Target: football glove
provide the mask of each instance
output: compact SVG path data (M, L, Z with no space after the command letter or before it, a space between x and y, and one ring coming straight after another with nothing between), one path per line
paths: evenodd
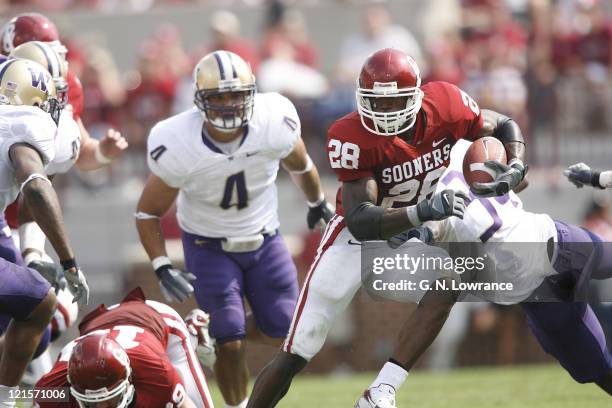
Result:
M182 302L189 298L193 294L194 289L190 282L195 280L197 278L192 274L173 267L172 265L167 264L159 267L154 271L158 277L161 291L167 301L173 301Z
M56 294L60 290L66 288L66 279L64 279L64 274L60 265L52 262L47 262L40 260L34 260L28 263L27 267L35 270L52 285L55 290Z
M600 171L592 170L589 166L584 163L578 163L570 166L562 173L568 178L568 180L572 183L578 188L581 188L585 185L590 185L598 188L602 188L599 182Z
M388 244L393 250L398 248L410 239L415 238L427 244L433 242L433 233L430 228L426 227L417 227L403 232L396 235L392 237L387 240Z
M329 221L333 216L335 212L334 206L330 204L327 200L324 199L317 205L309 208L307 215L307 222L309 229L313 229L318 226L322 229L326 226Z
M209 329L210 319L209 315L200 309L193 309L185 318L185 323L191 335L197 338L196 352L200 361L204 366L213 368L216 359L216 355L214 341L209 334Z
M470 200L468 195L461 191L448 189L446 189L439 193L435 194L429 199L424 200L418 203L416 207L418 219L422 222L436 220L442 220L452 216L463 218L464 211Z
M68 289L73 296L73 303L77 302L80 308L88 304L89 300L89 288L85 276L80 268L76 267L64 270L64 277L66 280Z
M484 163L485 166L495 171L496 176L494 181L486 183L475 182L471 190L478 196L488 197L501 196L513 189L523 180L528 170L528 166L525 166L521 161L516 161L510 165L503 164L496 161L492 160Z

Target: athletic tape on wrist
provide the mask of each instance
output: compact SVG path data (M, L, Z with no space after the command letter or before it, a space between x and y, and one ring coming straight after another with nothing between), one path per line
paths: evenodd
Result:
M324 194L321 192L319 197L317 201L312 202L308 201L307 202L308 207L313 208L315 208L319 206L325 199Z
M167 265L172 265L170 258L166 256L161 256L154 258L151 262L154 270L156 270L161 267Z

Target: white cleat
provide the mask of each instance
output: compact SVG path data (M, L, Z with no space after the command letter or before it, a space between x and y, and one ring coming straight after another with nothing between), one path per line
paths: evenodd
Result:
M395 401L395 389L391 385L385 384L380 384L379 386L370 388L366 390L356 403L355 408L396 408Z

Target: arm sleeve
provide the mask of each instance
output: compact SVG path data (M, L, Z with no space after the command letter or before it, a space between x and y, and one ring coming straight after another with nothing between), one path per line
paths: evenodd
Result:
M172 137L165 137L164 131L156 125L151 131L147 143L147 162L151 172L162 179L168 185L175 188L179 188L185 183L188 173L178 151L178 146L171 141Z
M273 150L278 159L282 159L288 156L293 150L297 142L301 136L301 123L296 108L290 100L278 93L275 98L274 108L279 110L280 114L272 112L278 118L274 121L277 131L271 133L273 138L272 142L274 146Z

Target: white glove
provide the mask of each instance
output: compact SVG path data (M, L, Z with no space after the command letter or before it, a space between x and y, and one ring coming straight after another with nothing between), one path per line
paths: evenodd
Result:
M64 276L67 282L67 287L70 292L73 296L73 302L78 302L79 308L81 308L89 303L89 288L84 274L81 269L77 267L76 269L72 268L68 270L64 270Z
M209 315L200 309L193 309L185 318L185 323L191 335L197 338L197 343L196 350L200 363L205 366L212 368L216 360L215 343L209 334L209 327L210 319Z

